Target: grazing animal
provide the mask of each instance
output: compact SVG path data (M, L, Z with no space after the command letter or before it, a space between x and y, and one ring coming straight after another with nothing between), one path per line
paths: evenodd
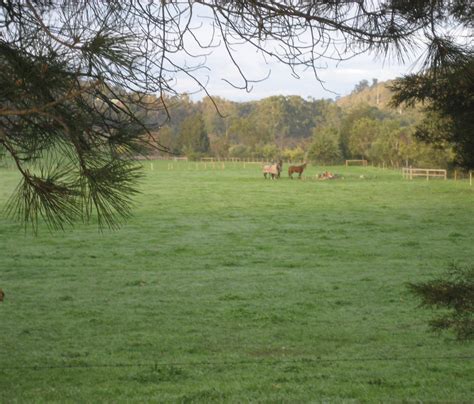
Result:
M0 290L0 302L3 302L5 295L5 294L1 288Z
M268 164L263 166L263 172L265 180L267 178L267 174L273 179L278 178L276 179L280 178L280 174L282 170L283 164L281 160L276 163Z
M292 174L295 173L299 173L298 178L301 178L303 172L306 167L307 163L305 161L304 164L297 166L290 166L288 170L288 174L291 179L293 179Z

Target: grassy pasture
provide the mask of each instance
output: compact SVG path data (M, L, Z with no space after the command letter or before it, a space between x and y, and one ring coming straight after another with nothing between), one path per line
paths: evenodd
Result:
M312 179L323 167L308 167L305 181L289 180L285 173L280 181L263 180L259 165L226 163L225 170L180 161L170 170L167 162L146 162L141 194L136 200L135 216L118 231L101 233L93 226L80 225L71 231L50 234L44 227L35 238L4 217L0 219L0 286L7 294L0 306L0 402L135 401L198 402L221 401L339 401L353 399L363 401L409 400L467 402L474 398L472 344L457 343L449 333L438 337L427 330L426 322L432 313L417 309L417 303L406 291L405 282L429 279L443 271L450 262L473 263L474 191L466 181L405 181L398 172L368 167L331 167L345 179L318 182ZM0 209L19 180L15 170L0 170Z

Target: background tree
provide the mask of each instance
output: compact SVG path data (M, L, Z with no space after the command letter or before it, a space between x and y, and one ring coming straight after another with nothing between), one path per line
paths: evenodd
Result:
M231 143L240 143L251 148L255 148L258 145L263 145L271 139L271 134L265 130L262 126L258 124L254 116L241 117L233 117L230 121L230 125L228 131Z
M160 143L164 145L167 149L176 154L180 152L177 148L177 137L173 131L173 129L168 125L160 127L156 132L153 132L153 137L156 139L160 139ZM151 153L157 150L154 148L150 148Z
M341 119L340 130L340 147L344 157L349 158L353 156L353 154L349 143L353 128L353 127L358 120L365 118L372 121L379 120L383 120L388 115L386 112L382 111L376 107L365 104L361 104L353 107L347 111Z
M336 129L339 131L341 128L343 115L343 111L336 103L331 100L312 100L312 108L311 113L313 116L314 126L327 127L331 127Z
M271 141L277 145L281 150L284 145L284 139L287 138L290 132L291 122L290 111L286 97L282 96L272 96L266 98L256 106L255 115L252 116L255 123L256 132L266 134L266 139L263 141Z
M215 97L212 99L207 97L198 103L198 107L201 113L206 126L206 130L209 135L217 138L228 137L228 131L230 123L230 117L238 115L238 104L220 97ZM216 104L219 104L219 110L216 109Z
M394 82L391 88L395 93L393 104L397 106L403 103L412 105L418 102L426 105L424 109L426 114L422 122L417 126L416 137L422 141L439 147L448 142L454 147L455 155L455 161L458 165L467 169L474 169L474 56L445 64L442 69L429 69L421 73L407 76Z
M403 161L401 154L401 142L410 135L409 129L402 126L400 121L396 119L388 119L380 122L377 135L373 141L368 156L370 160L376 163L380 163L391 164L391 166L399 166Z
M238 158L247 157L251 155L252 151L252 149L248 147L241 144L237 144L229 147L229 156Z
M354 93L358 93L368 88L369 88L369 84L368 80L364 79L359 82L359 83L355 85L353 92Z
M300 146L297 146L297 147L290 149L289 148L285 149L281 152L281 157L286 160L288 160L293 163L296 162L303 162L306 156L306 154L305 150L308 148L304 148Z
M309 150L308 157L311 161L318 163L329 164L341 161L342 155L339 145L340 144L339 137L339 132L334 127L326 127L319 129L315 129L312 143Z
M367 159L371 153L371 149L380 132L380 121L364 117L354 122L354 124L350 131L349 144L349 150L352 157Z
M220 41L227 51L229 63L235 67L240 80L231 84L249 91L255 78L247 76L238 63L238 44L246 43L255 47L263 58L269 58L288 65L295 77L303 69L311 69L318 81L318 67L323 60L345 59L362 52L373 52L403 58L421 38L429 45L425 65L436 69L447 61L463 59L467 47L454 44L445 28L448 22L452 28L470 30L473 15L471 3L464 0L361 2L357 0L341 2L311 1L196 0L179 2L103 1L24 1L2 0L0 4L0 100L0 142L4 151L13 159L23 179L9 205L11 214L26 222L35 223L41 216L54 227L86 219L96 210L101 225L114 226L121 217L129 214L137 171L124 157L142 149L142 143L150 143L166 151L155 138L152 142L151 129L144 120L150 107L161 110L160 117L168 118L181 83L195 83L189 91L207 90L199 72L205 69L206 56ZM206 15L212 29L194 29L204 20L198 15ZM149 102L149 96L154 94L160 102ZM275 135L283 135L284 125ZM160 120L155 120L153 125L160 126Z
M269 161L274 161L278 159L280 157L281 153L280 149L275 145L273 144L267 144L262 147L262 152L261 150L262 157L263 157Z
M195 115L185 119L182 124L177 142L177 146L180 151L186 154L202 154L209 151L209 139L205 129L205 125L201 115Z
M211 136L213 135L209 136L210 146L210 154L219 158L224 158L228 156L229 152L230 144L227 137L225 136Z

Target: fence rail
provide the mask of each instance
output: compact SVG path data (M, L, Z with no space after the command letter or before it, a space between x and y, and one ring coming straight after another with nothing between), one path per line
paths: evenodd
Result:
M359 165L366 166L368 165L368 161L363 159L353 159L351 160L345 160L345 165L348 166L355 163L355 164Z
M412 180L415 177L422 177L428 180L431 178L443 178L445 181L447 178L447 170L443 169L430 169L414 168L408 167L410 168L402 168L402 174L404 178Z

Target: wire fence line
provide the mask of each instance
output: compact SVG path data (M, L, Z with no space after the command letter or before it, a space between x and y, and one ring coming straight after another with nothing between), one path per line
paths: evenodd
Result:
M36 370L40 371L44 370L63 369L83 369L106 368L125 368L142 367L157 368L174 366L179 367L216 366L254 365L303 364L308 364L348 362L388 362L421 361L469 361L474 360L474 356L428 356L424 357L368 357L346 358L292 358L267 359L263 360L255 359L246 359L238 361L205 361L175 362L160 362L138 363L90 363L46 365L25 365L9 366L2 365L0 370Z

